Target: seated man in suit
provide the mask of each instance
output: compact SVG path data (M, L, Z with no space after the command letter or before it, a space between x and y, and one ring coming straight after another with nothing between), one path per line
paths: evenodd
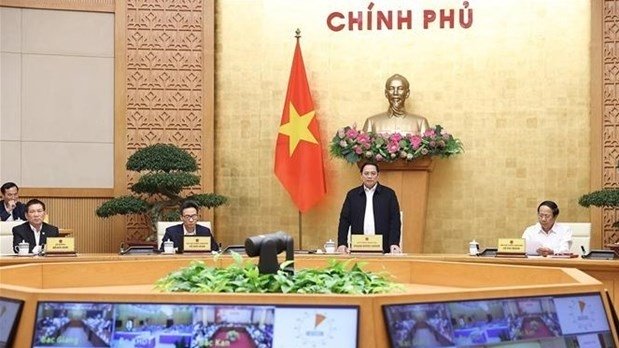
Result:
M25 240L29 245L29 252L37 254L41 251L43 245L45 245L47 237L58 237L59 231L57 227L48 224L43 221L46 215L45 204L41 201L37 199L32 199L25 204L27 222L14 227L12 231L13 235L13 247L15 251L17 245Z
M211 236L211 251L218 251L219 249L218 245L213 236L209 228L198 224L197 223L199 217L198 212L199 207L194 201L186 201L181 205L180 209L182 224L171 226L167 228L163 237L160 249L163 252L164 248L163 242L171 240L174 244L174 248L178 248L179 251L183 252L183 244L184 236L189 236L193 235L202 236Z
M0 221L13 221L26 220L25 214L26 210L25 205L18 200L19 198L18 192L19 190L18 186L12 182L7 182L0 187L0 191L2 195L2 204L0 204Z
M400 233L401 225L399 204L395 192L390 188L379 183L379 167L373 163L365 163L360 170L361 174L362 185L352 189L347 194L341 210L338 229L338 245L337 252L342 253L348 252L347 236L349 228L352 234L358 234L373 235L378 234L382 235L384 253L401 253L400 240Z

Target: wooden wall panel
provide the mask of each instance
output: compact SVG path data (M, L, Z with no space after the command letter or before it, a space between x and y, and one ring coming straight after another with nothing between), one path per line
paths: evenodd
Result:
M147 1L129 0L125 2L117 2L116 13L116 85L115 172L115 195L126 192L137 177L136 173L124 170L124 164L128 157L138 149L156 143L172 143L188 151L197 159L202 180L200 184L189 191L196 192L206 192L214 187L213 170L213 150L208 144L213 144L213 87L214 9L213 2L204 0L172 1L153 0ZM150 233L140 217L129 216L126 225L126 240L142 240Z
M96 216L95 211L101 204L109 198L80 198L50 197L38 196L46 205L46 209L49 216L49 223L63 229L72 229L76 242L76 248L79 253L102 253L117 252L119 245L116 243L112 243L112 219L103 219ZM21 196L20 199L23 202L36 197L27 197Z
M598 0L592 2L592 32L592 40L595 44L592 48L592 69L601 66L601 81L596 75L596 70L592 70L592 96L595 97L595 88L601 86L601 98L597 97L597 102L601 104L601 122L592 128L594 135L591 140L596 141L595 132L600 132L594 128L601 129L601 135L596 138L601 145L593 145L601 148L601 152L597 156L601 157L601 163L597 162L601 180L601 186L605 188L619 188L619 60L619 21L619 0L605 0L601 7ZM601 222L602 228L601 243L602 245L619 241L619 230L612 227L613 223L619 220L619 209L603 208ZM598 107L594 105L592 109L592 122L596 122L596 111ZM597 25L601 26L602 35L597 34L600 29ZM592 186L596 184L592 175ZM596 47L601 41L601 48ZM596 102L593 98L592 104ZM597 52L601 51L601 55Z

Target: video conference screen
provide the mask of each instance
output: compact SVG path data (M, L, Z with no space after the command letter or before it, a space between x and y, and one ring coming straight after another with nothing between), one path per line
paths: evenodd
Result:
M494 347L567 347L615 347L611 331L602 300L598 293L561 296L546 296L469 301L384 305L383 312L388 331L391 347L401 348L422 347L469 347L473 346Z
M8 347L12 347L14 334L18 324L24 301L0 297L0 348Z
M329 347L340 348L357 347L359 308L355 306L305 306L204 304L164 304L146 303L142 304L63 302L39 302L37 312L32 347L94 347L145 348L157 347L182 348L220 347L235 348L306 347Z

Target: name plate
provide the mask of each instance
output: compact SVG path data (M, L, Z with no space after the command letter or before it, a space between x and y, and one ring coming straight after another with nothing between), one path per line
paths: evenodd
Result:
M371 235L355 234L351 234L351 241L350 248L351 252L383 252L383 240L382 235Z
M211 236L184 236L183 244L183 248L184 252L211 252Z
M519 238L500 238L497 243L498 247L497 253L496 257L526 257L526 248L525 239Z
M76 254L75 247L75 241L73 237L48 237L46 240L45 253L46 255L61 254Z

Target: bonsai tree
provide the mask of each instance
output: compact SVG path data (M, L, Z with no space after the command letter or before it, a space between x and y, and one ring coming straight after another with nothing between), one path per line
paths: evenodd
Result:
M579 200L579 204L584 207L596 206L597 207L611 207L615 208L619 207L619 189L610 188L606 188L601 190L596 191L583 195ZM619 227L619 221L615 221L612 226L616 228Z
M143 174L136 183L129 188L134 194L114 198L102 204L96 211L97 216L105 218L116 215L145 214L151 230L150 240L156 240L157 221L173 221L179 219L178 207L186 200L191 200L201 207L213 208L228 202L226 197L212 193L195 194L185 197L181 196L181 192L185 189L199 184L200 177L194 173L198 169L196 160L186 151L172 144L155 144L139 150L129 157L126 165L127 169Z

